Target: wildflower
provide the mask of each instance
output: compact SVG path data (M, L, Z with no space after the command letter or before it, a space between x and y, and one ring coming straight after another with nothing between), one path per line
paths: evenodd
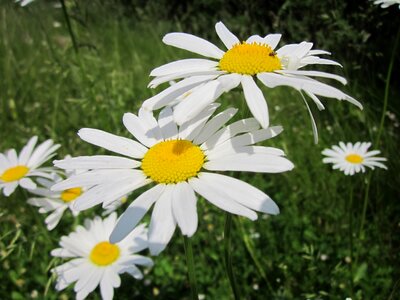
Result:
M55 145L51 139L44 142L35 148L37 141L37 136L33 136L24 147L19 155L17 153L15 149L10 149L4 153L0 153L0 190L3 189L3 194L7 196L11 195L19 185L25 189L35 189L37 185L29 177L38 177L51 178L51 174L55 170L52 168L39 168L42 164L55 155L55 151L61 146L57 144Z
M154 118L152 112L142 108L137 116L131 113L126 113L123 118L123 123L128 130L139 142L95 129L83 128L77 134L85 141L130 158L115 156L84 156L54 162L56 166L64 169L79 168L92 169L52 186L56 190L62 190L87 182L95 185L75 201L74 208L78 210L84 210L102 202L104 208L123 195L151 183L157 184L145 192L132 203L121 217L110 238L110 242L117 242L123 239L138 223L155 202L149 229L149 247L152 254L158 254L164 249L171 238L177 224L185 236L192 236L197 228L198 218L196 205L197 201L196 192L218 207L231 213L247 217L252 220L258 219L254 210L270 214L279 214L279 209L269 196L252 186L240 180L211 171L241 171L275 173L291 170L294 166L289 160L283 157L284 153L279 149L268 147L254 146L255 143L274 137L283 130L280 126L260 130L257 121L252 118L237 121L223 128L238 110L231 107L209 119L219 105L211 104L195 118L178 127L174 121L172 108L166 107L160 113L158 120Z
M22 7L23 7L33 2L35 0L15 0L15 3L17 3Z
M400 0L375 0L374 3L376 5L380 5L382 9L383 8L386 8L392 5L397 5L398 3L399 7L400 10Z
M341 65L335 61L321 58L316 55L326 55L331 53L323 50L312 49L313 44L307 42L286 45L275 51L282 34L270 34L264 37L253 35L244 42L240 42L238 38L228 30L222 22L218 22L215 27L218 35L228 50L224 52L213 44L203 39L187 33L169 33L163 39L163 43L214 59L185 59L169 63L153 70L150 75L155 77L148 85L153 88L162 83L178 79L182 80L142 103L145 108L155 110L168 105L181 95L194 88L199 87L184 100L178 103L174 112L174 118L179 126L199 114L207 105L215 101L221 94L230 90L241 84L248 107L256 120L266 129L269 125L269 116L267 103L261 90L257 85L254 78L258 78L266 87L273 88L279 86L290 86L307 95L316 103L319 109L324 109L323 105L317 96L335 98L339 100L346 100L362 108L362 106L358 101L336 88L311 78L316 77L328 78L336 80L343 84L347 83L346 79L340 76L325 72L309 70L299 70L310 64L335 65Z
M372 169L376 167L387 169L387 167L380 161L386 161L386 158L380 157L376 157L376 155L381 154L379 150L368 151L368 149L372 144L368 142L358 142L353 145L352 143L346 143L340 142L338 146L334 145L331 149L326 149L321 153L327 157L323 159L323 163L333 163L333 169L338 169L343 172L347 175L353 175L361 171L365 172L365 167L368 167Z
M76 282L74 289L77 299L85 299L99 284L101 295L104 300L113 298L114 288L118 288L121 283L119 274L124 273L128 273L137 279L143 279L143 274L136 265L152 266L154 262L149 258L135 254L143 250L148 247L146 235L147 230L143 224L139 226L127 236L125 240L116 244L109 243L108 238L115 225L117 217L115 212L103 220L99 217L96 217L92 220L87 219L84 226L78 226L76 230L68 235L61 238L60 244L61 248L54 249L51 253L52 256L72 259L67 262L51 270L57 275L56 289L59 291L64 289L71 283Z

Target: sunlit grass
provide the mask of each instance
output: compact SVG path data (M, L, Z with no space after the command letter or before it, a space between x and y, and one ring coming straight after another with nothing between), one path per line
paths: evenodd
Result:
M279 146L296 166L293 171L283 174L234 174L263 190L274 199L281 209L281 215L266 218L261 215L256 222L235 218L233 237L233 261L238 283L246 299L344 299L352 296L356 299L388 299L396 280L396 262L398 258L398 238L392 236L393 231L398 230L399 205L396 201L399 181L398 140L393 120L387 119L380 149L388 160L389 171L377 170L373 172L369 203L363 239L359 239L359 227L367 176L346 177L322 164L321 150L340 141L373 141L379 124L383 91L382 82L377 79L368 86L350 72L349 85L345 90L364 104L364 112L349 104L327 99L325 111L319 112L311 102L320 133L320 144L314 145L309 116L299 93L286 88L266 90L272 125L283 125L285 130L281 135L265 144ZM146 88L152 68L187 55L162 44L161 37L167 32L180 29L172 23L141 23L122 15L114 16L94 5L83 25L75 21L73 25L81 47L78 54L74 53L60 10L44 3L22 9L10 5L0 5L0 78L1 124L0 152L12 147L19 148L33 135L39 135L40 141L50 137L62 145L58 157L98 153L99 149L81 141L75 133L82 127L92 127L127 136L121 121L124 112L136 112L142 101L154 94L153 90ZM47 232L41 214L25 203L26 195L20 191L9 198L0 197L0 226L1 299L20 299L35 298L58 299L60 294L74 298L72 287L60 293L55 292L49 270L56 262L48 253L57 246L58 239L95 212L101 213L101 207L82 213L77 220L66 217L53 232ZM224 214L204 201L199 201L199 229L193 240L197 281L200 293L206 295L206 299L231 299L231 292L224 270L222 240ZM133 296L139 299L188 299L190 292L187 280L182 238L176 233L167 249L155 261L155 266L140 283L124 275L121 288L115 291L117 300ZM242 94L237 91L223 97L224 106L232 105L240 108L237 118L250 116ZM351 260L350 238L353 234L353 256ZM353 205L349 206L350 190L353 190Z

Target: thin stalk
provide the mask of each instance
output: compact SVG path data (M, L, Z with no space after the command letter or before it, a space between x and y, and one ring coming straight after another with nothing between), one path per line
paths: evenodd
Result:
M184 246L185 252L188 271L188 275L190 284L191 292L191 299L194 300L198 300L198 292L196 279L195 274L194 266L193 251L191 241L189 237L183 236L184 242Z
M65 4L65 0L59 0L61 4L63 13L67 26L69 34L73 44L73 47L75 51L75 53L78 53L79 51L78 45L72 28L69 15Z
M395 40L392 54L387 73L385 85L384 98L382 113L379 127L376 140L375 141L375 147L378 147L383 129L386 116L389 94L391 75L392 75L393 67L397 52L397 48L399 43L400 33L400 26L397 32Z
M257 256L254 248L254 244L246 232L240 219L238 218L236 223L239 226L244 244L260 275L263 279L266 284L271 295L274 295L274 291L268 279L260 261Z
M387 73L385 85L384 98L381 118L376 139L375 142L374 147L378 147L380 142L381 136L383 129L387 110L389 94L390 84L393 67L397 52L400 36L400 28L399 26L396 36L395 40L392 54ZM372 172L371 172L366 180L368 180L366 188L361 219L359 233L359 239L363 236L364 225L365 221L367 208L368 204L370 185L371 184Z
M226 218L224 232L224 242L225 250L224 248L225 260L225 265L230 284L233 291L234 297L235 300L237 300L241 299L234 275L232 266L231 245L231 236L232 220L232 216L231 214L227 212L226 214Z
M351 298L354 299L354 282L353 263L354 257L353 252L353 185L351 185L350 191L349 210L349 233L350 253L350 277L351 275L350 286Z

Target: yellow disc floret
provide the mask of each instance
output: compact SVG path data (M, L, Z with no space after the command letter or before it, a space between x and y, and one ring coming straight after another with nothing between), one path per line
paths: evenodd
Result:
M219 63L219 68L230 73L253 75L264 72L271 72L282 69L280 60L270 46L266 44L255 43L249 43L243 42L235 45L224 54Z
M346 156L345 159L349 162L353 164L361 164L363 161L364 160L363 157L357 154L350 154Z
M158 143L150 148L145 155L142 161L142 169L144 173L154 181L158 183L166 183L166 184L182 182L192 177L196 176L204 164L205 156L199 146L195 145L190 140L171 140Z
M120 251L119 247L115 244L112 244L106 241L104 241L95 245L90 254L90 258L91 262L99 266L106 266L111 264L117 260L120 255Z
M28 167L21 165L17 165L19 166L12 167L4 171L2 175L0 177L1 180L5 182L10 182L18 180L22 178L28 173L29 169Z
M61 199L65 202L70 202L74 200L82 194L82 188L78 187L74 187L76 188L72 188L64 190L61 194Z

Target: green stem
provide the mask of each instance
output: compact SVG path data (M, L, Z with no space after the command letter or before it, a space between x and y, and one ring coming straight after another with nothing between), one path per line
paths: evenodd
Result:
M400 31L400 26L397 32L392 53L391 58L388 69L387 74L385 85L384 99L382 113L379 127L376 140L375 141L375 147L378 147L384 125L384 121L385 121L388 103L390 84L390 83L393 67L397 52L397 48L399 43Z
M194 263L192 246L190 238L183 236L184 242L184 246L185 252L188 271L188 275L191 289L191 299L194 300L198 300L198 292L197 285L194 268Z
M353 258L354 260L353 249L353 185L351 185L350 193L349 208L349 232L350 252L350 277L351 275L350 285L351 291L350 289L351 294L351 298L354 299L354 283L353 278L354 280L353 267Z
M61 4L63 13L67 26L69 34L73 44L73 47L75 51L75 53L78 53L79 51L78 45L72 28L69 15L65 4L65 0L59 0Z
M267 286L271 295L274 295L274 291L268 279L260 261L257 256L254 248L254 244L245 231L245 230L241 221L238 217L236 220L237 220L236 224L239 226L244 243L247 250L257 269L260 275L263 279Z
M368 206L369 192L370 188L370 184L372 180L372 176L373 172L370 172L367 178L367 184L364 197L362 213L359 231L359 239L363 239L363 232L366 215L367 208Z
M224 232L224 242L225 250L224 248L225 260L225 265L231 287L232 288L235 300L239 300L240 296L238 288L235 279L232 267L231 245L231 234L232 220L232 216L231 214L227 212L226 214L226 218Z

